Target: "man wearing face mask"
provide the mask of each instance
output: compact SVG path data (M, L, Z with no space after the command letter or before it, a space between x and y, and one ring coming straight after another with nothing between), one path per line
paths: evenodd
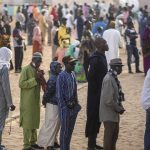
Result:
M122 62L120 58L115 58L117 59L112 59L110 62L110 69L104 78L102 86L100 102L100 122L103 122L105 130L104 131L104 150L116 150L116 143L118 138L119 130L119 116L124 113L125 110L122 104L122 101L124 101L124 94L122 91L122 89L119 81L117 75L121 74L122 70L122 66L123 66Z
M19 86L21 90L20 105L20 125L23 129L24 141L24 150L30 150L33 148L38 149L42 149L42 147L40 147L36 144L37 138L37 129L39 128L40 118L40 88L41 84L43 87L43 81L44 77L39 68L42 62L42 57L41 53L37 52L35 53L34 53L32 57L32 61L30 64L23 68L23 70L22 70L19 82Z
M73 131L77 116L78 112L80 111L81 107L78 103L77 90L77 86L75 76L73 72L75 66L75 62L78 61L70 56L65 56L62 60L65 66L65 70L61 72L58 76L58 78L56 84L56 92L58 104L60 115L61 130L60 133L60 150L70 150L70 144Z

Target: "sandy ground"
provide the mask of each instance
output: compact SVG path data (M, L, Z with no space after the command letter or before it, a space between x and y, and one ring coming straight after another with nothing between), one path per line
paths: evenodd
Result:
M139 103L142 86L143 86L144 74L128 74L127 70L126 59L126 55L125 50L121 49L121 58L122 58L125 65L123 69L123 72L119 77L122 84L125 95L126 100L124 104L126 111L121 117L119 138L117 144L117 150L143 150L143 140L145 120L145 113L141 107L140 102ZM71 150L86 150L87 144L87 140L84 135L86 119L86 103L87 91L87 87L85 86L84 88L80 89L78 93L79 97L80 104L82 105L82 109L79 114L77 120L75 128L73 134L71 145ZM21 150L22 148L23 143L22 128L19 128L19 120L17 119L10 123L7 123L6 126L3 137L3 144L7 145L8 150ZM13 69L10 73L10 77L12 93L13 98L15 106L17 107L15 112L11 113L10 112L10 117L15 115L19 113L19 97L20 91L18 86L19 74L15 74ZM42 67L40 67L44 69L46 73L46 77L48 77L49 64L51 59L51 48L48 46L46 46L44 51ZM31 47L28 47L27 51L24 52L24 57L23 66L29 64L31 57L32 51ZM103 124L100 131L100 133L97 139L98 143L102 145L103 141ZM44 116L44 108L42 108L41 111L41 124L42 124ZM11 130L11 134L9 135L10 128L10 124L12 126ZM134 70L134 64L132 67L133 67ZM141 60L142 62L142 58L141 56Z
M144 79L144 74L128 74L126 62L126 53L123 47L120 51L120 55L125 65L123 68L123 73L119 76L125 95L126 100L124 104L126 111L121 117L119 138L117 144L117 150L143 150L143 140L145 125L145 114L144 110L140 107L140 97ZM86 119L86 106L87 88L86 84L82 85L79 85L79 87L83 86L85 87L78 91L79 100L82 107L82 109L79 114L77 120L73 134L71 145L71 150L86 150L87 146L87 140L84 135ZM3 137L3 142L7 147L8 150L22 150L23 141L22 128L19 128L19 119L17 119L8 124L7 122ZM19 115L20 88L19 90L18 83L20 74L16 74L13 69L10 73L10 80L13 100L16 107L15 111L9 115L9 120L13 116ZM51 46L45 46L43 56L43 62L41 68L44 69L46 79L48 79L48 74L49 66L51 59ZM24 55L23 66L24 66L30 63L32 55L32 47L28 46L26 52L25 50ZM103 141L103 124L101 127L100 133L97 139L98 144L102 145ZM41 108L41 126L44 118L44 108ZM142 56L140 56L140 62L141 60L140 67L143 71L142 62ZM9 136L10 129L11 125L11 133ZM135 67L133 63L133 72ZM41 96L43 94L41 91Z

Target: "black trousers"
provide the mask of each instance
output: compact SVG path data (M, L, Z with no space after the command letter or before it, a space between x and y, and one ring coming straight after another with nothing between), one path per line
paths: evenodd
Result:
M109 122L104 122L104 129L105 127L104 134L104 150L116 150L116 143L118 138L119 130L119 122L113 122L107 121Z
M128 70L131 71L132 70L131 67L131 62L132 54L135 58L135 67L137 72L139 69L139 55L137 47L133 45L128 45L126 46L127 52L127 58Z
M14 48L15 52L15 72L17 70L21 70L22 66L23 56L23 47L16 47Z

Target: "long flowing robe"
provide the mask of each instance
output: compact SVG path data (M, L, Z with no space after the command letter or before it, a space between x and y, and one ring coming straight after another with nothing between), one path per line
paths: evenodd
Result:
M2 67L4 68L0 69L0 131L3 131L4 126L6 118L7 118L9 112L9 108L12 104L12 100L10 87L9 76L9 72L8 74L9 70L8 67L4 66Z
M120 32L115 29L109 29L105 31L104 30L103 37L106 41L108 45L109 49L110 50L105 53L106 55L106 56L107 61L108 65L111 59L118 58L119 56L119 47L122 47L121 38Z
M39 26L41 30L42 34L43 42L45 42L46 32L47 32L48 24L46 21L45 15L44 17L42 14L39 20Z
M85 134L86 137L95 136L99 133L100 124L99 119L99 109L100 99L102 83L103 79L107 72L107 63L105 55L100 53L96 51L90 58L89 68L88 75L88 89L87 106L87 120Z
M19 82L19 87L21 88L20 103L20 126L27 129L37 129L39 128L40 118L40 85L36 80L36 70L30 65L28 65L22 70Z
M33 53L38 52L42 53L43 49L42 42L42 36L41 31L39 26L36 26L33 31Z

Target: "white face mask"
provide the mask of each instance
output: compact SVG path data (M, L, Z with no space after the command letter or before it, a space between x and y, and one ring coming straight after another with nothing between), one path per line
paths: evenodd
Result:
M33 67L36 67L35 63L33 61L32 63Z

